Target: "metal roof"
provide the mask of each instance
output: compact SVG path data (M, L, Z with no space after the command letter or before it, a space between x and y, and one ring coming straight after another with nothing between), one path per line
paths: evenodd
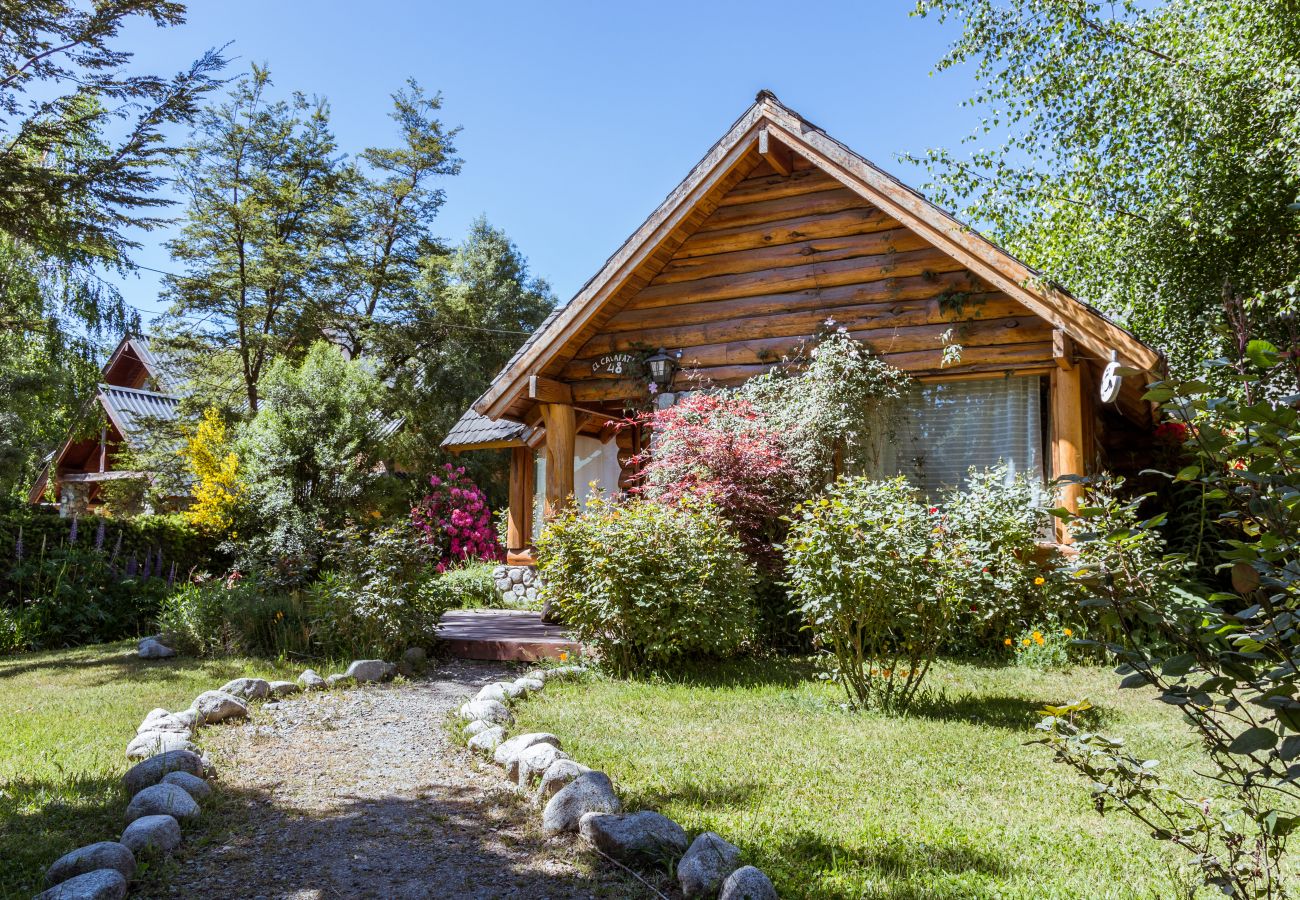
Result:
M133 441L147 421L172 421L176 419L179 398L171 395L104 384L99 384L100 398L110 418L126 440Z
M487 445L506 446L526 444L534 432L533 428L525 424L503 419L494 421L470 409L465 412L443 440L441 446L447 449L459 449Z

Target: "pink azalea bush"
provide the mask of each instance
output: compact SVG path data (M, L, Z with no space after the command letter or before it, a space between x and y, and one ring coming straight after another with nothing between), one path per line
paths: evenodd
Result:
M411 508L411 522L439 559L437 567L440 572L460 561L475 559L502 561L505 555L494 530L490 512L484 492L468 478L463 467L454 467L449 463L429 477L431 491Z

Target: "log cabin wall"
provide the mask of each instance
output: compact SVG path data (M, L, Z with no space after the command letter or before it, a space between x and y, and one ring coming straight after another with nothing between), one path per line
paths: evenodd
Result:
M808 339L830 318L894 365L918 377L993 377L1006 371L1048 373L1054 365L1051 325L1005 294L994 290L951 258L812 165L798 158L790 175L779 175L764 162L733 187L649 282L605 322L555 374L572 385L575 402L603 402L632 396L637 385L592 370L599 357L618 351L647 352L660 347L683 351L676 389L687 387L692 375L708 384L736 384L763 372ZM942 365L945 342L962 346L960 363Z

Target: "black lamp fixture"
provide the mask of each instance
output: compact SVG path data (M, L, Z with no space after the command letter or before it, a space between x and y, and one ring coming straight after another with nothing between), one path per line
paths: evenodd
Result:
M651 381L657 386L665 388L670 385L677 363L676 358L668 353L661 346L655 354L646 359L646 365L649 372ZM677 357L681 356L679 350Z

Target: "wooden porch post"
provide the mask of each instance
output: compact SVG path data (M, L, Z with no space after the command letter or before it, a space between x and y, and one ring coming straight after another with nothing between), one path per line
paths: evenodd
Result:
M1058 331L1054 341L1055 356L1059 367L1051 375L1052 473L1054 478L1070 475L1086 475L1084 405L1082 367L1073 359L1073 348L1069 337ZM1060 487L1060 504L1072 512L1077 512L1083 486L1076 484L1067 484ZM1068 534L1058 522L1057 532L1059 540L1068 541Z
M545 505L544 514L547 521L555 516L563 506L570 502L574 494L574 462L576 427L576 416L573 406L557 403L541 403L540 408L545 428L546 468Z
M526 446L512 448L509 485L509 507L507 523L507 552L517 552L526 549L531 542L534 487L533 451Z

